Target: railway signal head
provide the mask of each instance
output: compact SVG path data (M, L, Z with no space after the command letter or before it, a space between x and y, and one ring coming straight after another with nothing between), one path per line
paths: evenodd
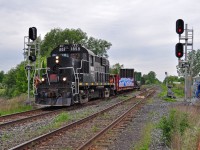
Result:
M182 19L178 19L176 22L176 30L177 34L182 34L184 31L184 21Z
M184 54L183 45L182 43L177 43L175 47L175 54L177 58L181 58L183 55Z
M35 40L37 39L37 31L36 27L30 27L29 30L29 38L34 41Z
M30 54L29 59L31 62L35 62L36 60L36 56L35 55L31 55Z

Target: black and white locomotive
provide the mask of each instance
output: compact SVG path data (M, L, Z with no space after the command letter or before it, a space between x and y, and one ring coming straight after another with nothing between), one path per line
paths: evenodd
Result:
M36 87L35 101L37 104L59 106L69 106L75 103L86 103L89 99L96 98L109 97L115 90L114 77L110 83L109 62L106 58L97 56L91 51L87 49L79 44L64 44L57 47L51 52L51 56L47 58L47 67L45 72L42 76L41 81Z

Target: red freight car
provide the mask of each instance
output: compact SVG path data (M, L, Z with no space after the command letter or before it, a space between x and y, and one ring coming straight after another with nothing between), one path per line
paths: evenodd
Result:
M115 75L111 75L110 78L110 83L115 83L115 89L114 89L116 92L117 93L122 91L131 90L135 89L137 84L135 84L134 73L134 69L120 69L120 71L119 75L117 74Z

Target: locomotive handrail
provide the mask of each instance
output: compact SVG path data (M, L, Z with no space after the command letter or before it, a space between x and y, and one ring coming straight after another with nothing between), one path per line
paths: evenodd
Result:
M78 70L82 69L82 63L83 61L88 62L90 61L84 60L82 58L81 63L81 64L80 68L77 68L76 70L78 74Z
M81 70L82 68L83 61L88 62L90 61L84 60L82 58L81 63L81 64L80 68L77 68L76 71L75 75L77 75L78 83L78 85L79 85L79 79L78 74L81 74L77 72L79 71L77 70ZM78 94L79 92L79 86L78 86L77 91L78 89Z
M82 68L82 66L83 62L82 64L83 61L88 62L90 61L84 60L82 58L81 63L81 64L80 68L77 68L76 70L76 74L78 74L78 70L81 70Z
M49 68L36 68L34 72L33 85L33 94L36 95L37 95L37 87L34 83L34 82L36 75L36 71L45 70L46 70L46 73L49 86L50 84L49 77L47 71L51 69ZM39 75L39 77L40 77L40 76Z
M34 70L40 70L38 71L42 70L46 70L47 79L50 86L50 82L49 78L47 70L48 71L51 69L48 67L46 68L38 68Z

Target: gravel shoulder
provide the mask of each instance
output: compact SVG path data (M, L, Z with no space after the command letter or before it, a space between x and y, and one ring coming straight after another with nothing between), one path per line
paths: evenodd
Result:
M160 99L157 95L159 92L158 90L154 97L149 100L148 101L146 105L139 111L137 113L133 119L125 129L117 136L115 140L108 148L110 150L133 150L135 145L140 141L142 131L147 123L151 123L155 124L158 123L162 116L164 116L168 115L170 108L176 105L183 103L184 102L167 102ZM169 149L162 140L161 135L162 137L162 133L160 129L154 128L151 133L151 139L150 150L167 150Z

